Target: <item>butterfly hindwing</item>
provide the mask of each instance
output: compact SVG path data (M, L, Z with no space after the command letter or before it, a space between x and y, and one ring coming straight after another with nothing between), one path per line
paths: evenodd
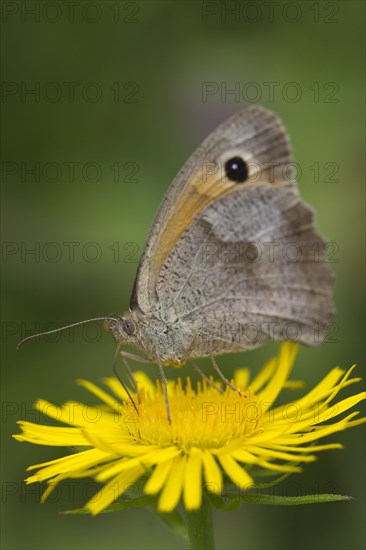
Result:
M162 316L173 316L193 327L197 337L191 350L192 357L249 349L270 340L295 339L299 342L312 345L318 344L323 340L334 310L331 297L332 275L325 261L325 243L314 228L312 210L302 202L295 188L286 185L277 187L263 184L239 188L220 198L206 208L189 227L167 259L157 283L157 290Z

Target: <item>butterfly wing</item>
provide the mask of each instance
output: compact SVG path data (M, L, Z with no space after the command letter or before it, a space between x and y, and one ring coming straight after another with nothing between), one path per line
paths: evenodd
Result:
M239 112L227 120L205 139L183 166L168 189L165 195L151 227L139 265L130 302L131 309L147 312L156 308L158 301L156 290L157 280L167 258L189 225L206 206L236 187L236 184L228 180L223 172L223 166L228 159L239 154L246 160L249 169L248 182L253 181L257 183L270 182L277 185L288 179L292 159L287 135L279 118L271 112L259 107L250 107Z
M311 345L319 344L324 338L334 311L331 295L333 277L326 263L326 244L314 228L313 211L302 202L293 186L251 185L235 189L206 207L181 237L165 263L157 282L156 290L161 308L161 315L169 320L176 318L180 323L191 327L196 336L190 351L190 356L202 356L249 349L272 340L292 340Z
M290 172L292 159L287 135L278 117L265 109L254 107L240 112L226 121L206 139L185 164L167 191L150 231L139 267L131 299L131 309L145 313L158 311L162 319L189 327L194 336L189 354L195 357L249 349L270 340L293 339L306 344L316 344L322 341L334 311L331 296L333 278L325 261L325 243L315 229L312 210L301 201ZM227 160L238 156L244 159L248 168L248 177L242 182L229 181L223 170Z

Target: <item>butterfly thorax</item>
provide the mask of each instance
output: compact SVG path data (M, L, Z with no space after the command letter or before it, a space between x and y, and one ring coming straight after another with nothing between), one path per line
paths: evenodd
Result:
M130 311L122 316L109 321L109 327L116 341L134 346L143 352L151 361L155 362L158 360L164 365L171 365L177 367L181 366L189 355L190 350L194 336L188 326L183 324L177 320L169 321L165 321L160 317L159 312L146 314L138 314L134 311Z

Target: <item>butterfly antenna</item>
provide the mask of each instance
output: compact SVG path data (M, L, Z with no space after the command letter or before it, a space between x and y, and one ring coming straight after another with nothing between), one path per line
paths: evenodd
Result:
M159 358L157 356L157 362L159 367L164 396L165 405L167 416L168 423L171 424L171 417L169 403L167 389L167 383L163 367Z
M138 416L139 416L139 412L135 402L131 395L131 394L128 388L124 383L120 377L117 370L117 361L120 349L121 343L120 341L117 345L113 360L112 367L114 373L116 377L122 386L128 397Z
M55 329L31 335L25 338L18 343L16 347L17 350L29 341L38 337L47 335L55 333L91 322L100 321L104 320L104 321L114 319L111 317L97 317L99 318L94 318L74 323Z
M223 382L234 391L235 391L241 396L242 396L242 392L229 381L224 375L219 368L215 359L213 356L209 356L213 367Z

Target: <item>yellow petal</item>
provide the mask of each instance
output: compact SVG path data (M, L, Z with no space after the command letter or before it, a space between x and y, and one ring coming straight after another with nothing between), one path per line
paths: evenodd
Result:
M326 409L323 413L319 415L319 422L331 419L348 410L357 404L361 401L366 399L366 392L361 392L361 393L351 396L340 401Z
M52 418L56 420L61 421L62 413L62 409L58 406L47 401L42 399L40 399L35 402L34 407L34 408L50 418Z
M110 436L106 434L103 434L102 430L98 431L98 435L93 434L89 431L81 429L85 437L85 439L89 445L97 448L102 451L111 455L111 457L115 457L121 454L119 451L118 440L115 445L114 442L109 440Z
M240 462L244 462L248 464L254 464L258 462L258 457L257 457L250 452L246 451L248 450L242 449L241 448L236 450L232 453L233 458L234 458Z
M313 455L307 455L301 456L271 449L260 447L256 447L252 446L254 447L250 447L251 452L255 453L260 457L264 457L272 459L278 459L286 461L292 461L296 462L300 461L307 462L312 462L317 458Z
M257 375L253 380L250 385L251 389L256 393L263 387L265 383L269 380L277 366L277 358L275 357L269 360L261 369Z
M145 485L144 490L145 494L157 494L162 488L165 483L173 464L173 460L172 459L164 461L157 464L153 472Z
M218 458L223 468L226 473L230 478L241 490L245 490L252 486L254 482L250 475L247 473L245 469L240 466L230 455L219 455Z
M134 377L136 381L140 392L144 391L147 396L153 397L156 391L155 386L150 379L143 371L138 371L134 373ZM114 378L106 378L102 380L113 392L121 401L129 401L129 397L121 384L118 379ZM136 394L132 391L131 393Z
M281 345L277 362L277 367L270 381L258 396L262 402L264 411L268 409L274 402L283 387L284 382L286 381L291 371L297 352L299 348L297 344L289 343L286 342Z
M124 470L129 469L139 464L144 467L145 471L151 466L158 462L168 460L176 456L179 452L176 448L172 447L171 448L163 449L149 453L145 453L144 455L130 459L123 458L117 462L115 462L110 466L106 468L98 474L97 479L99 481L104 481L111 477L113 477Z
M332 443L328 444L318 445L313 445L305 447L298 446L294 445L286 445L272 444L268 447L281 451L291 451L299 453L304 453L315 452L332 449L342 449L345 447L341 444L337 443Z
M71 474L71 473L85 469L98 463L106 460L110 460L110 455L96 449L91 449L85 451L41 464L34 465L27 468L27 470L40 469L35 476L35 481L42 481L60 474L67 473Z
M92 497L88 502L85 507L89 510L92 515L96 515L107 507L129 489L133 483L137 481L145 472L144 468L141 466L136 466L130 470L129 470L122 473L113 479Z
M248 387L249 383L250 376L250 372L249 369L245 368L241 368L234 371L234 380L236 387L240 387L244 390Z
M222 490L222 474L220 469L217 463L212 454L208 451L204 449L202 456L204 468L204 472L206 485L206 489L210 492L216 494L220 494Z
M341 421L334 424L327 426L322 427L322 429L316 430L315 429L310 432L306 434L289 434L286 438L286 436L279 438L278 442L282 444L293 444L300 445L319 440L321 438L329 435L336 432L346 429L348 425L346 421Z
M340 378L344 372L341 368L336 367L329 372L317 385L302 398L296 401L302 409L310 408L312 404L321 401L328 392L331 391L334 386Z
M326 400L323 405L324 406L331 402L331 401L343 387L344 387L345 383L350 376L353 370L355 369L356 365L353 365L345 374L344 376L338 385L334 388L332 392Z
M26 441L40 445L65 446L89 446L89 443L82 433L79 428L46 426L35 424L26 421L18 422L23 432L22 434L17 434L12 437L19 441Z
M193 447L190 451L187 461L184 479L183 498L186 510L196 510L201 507L202 495L202 454L200 450Z
M54 478L50 481L49 480L48 485L46 489L42 494L41 501L43 504L56 487L62 480L67 478L68 476L64 474L65 475L60 475Z
M352 427L353 427L366 423L366 417L365 417L352 421L347 422L347 428Z
M82 379L79 379L75 382L89 391L112 408L118 410L121 404L117 402L116 399L111 396L106 392L94 384L86 380Z
M270 470L282 472L286 473L287 472L298 473L302 471L301 467L294 466L285 464L276 464L266 461L262 461L258 464L262 467Z
M161 512L171 512L175 508L179 501L182 493L183 487L186 464L186 456L177 456L175 459L158 502L158 510Z

